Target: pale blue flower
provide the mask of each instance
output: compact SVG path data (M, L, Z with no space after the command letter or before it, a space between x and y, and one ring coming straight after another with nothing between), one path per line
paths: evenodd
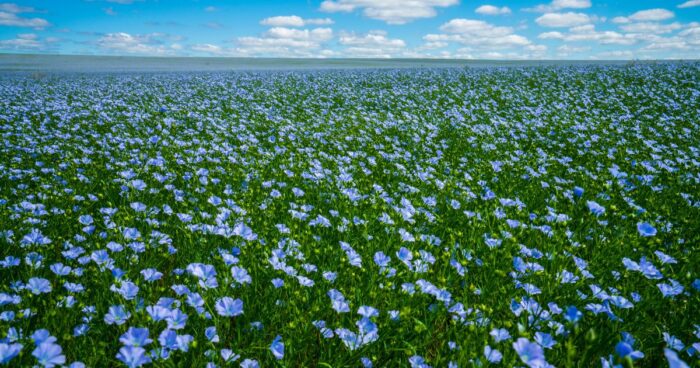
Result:
M279 360L283 359L284 355L284 344L283 344L281 336L277 335L270 346L270 350L276 359Z
M629 342L621 341L616 345L615 350L618 355L622 358L630 357L633 360L637 360L643 358L644 354L642 352L634 350Z
M498 343L502 341L510 339L511 337L510 333L506 329L502 328L498 329L494 328L494 329L490 331L490 335L493 337L495 342Z
M605 212L605 208L597 203L598 202L591 201L587 201L587 205L591 213L596 216L600 216L604 214Z
M53 367L57 365L62 365L65 363L66 359L62 352L62 347L52 342L46 342L40 343L32 353L33 356L37 359L38 363L44 367Z
M650 224L646 222L640 222L638 223L637 224L637 229L640 235L644 237L651 237L656 235L657 234L657 230Z
M52 288L49 280L42 278L38 278L30 278L27 283L25 287L28 290L35 295L52 292Z
M149 332L148 328L139 328L131 327L123 334L122 334L119 340L122 344L127 346L142 347L150 344L153 340L149 338Z
M240 363L240 368L259 368L259 363L255 360L249 359L246 359Z
M115 305L109 307L108 313L104 317L104 321L109 325L115 324L118 325L122 325L130 318L131 314L125 310L123 305Z
M496 349L492 349L488 344L484 348L484 356L489 363L497 364L501 362L502 358L502 353Z
M535 333L535 341L542 347L546 349L551 349L555 344L556 346L556 342L550 334L539 331Z
M216 300L215 308L218 314L225 317L232 317L237 316L243 313L243 302L239 299L234 299L230 297L224 297Z
M116 356L117 359L124 363L127 367L132 368L140 367L151 362L151 358L147 353L145 349L139 346L123 346L119 351Z
M0 345L0 364L6 365L14 358L19 355L19 354L22 349L23 345L18 343L10 343L10 344L2 342Z
M689 368L689 365L681 359L675 351L667 348L664 349L664 354L666 358L669 365L669 368Z
M669 279L670 284L662 283L658 283L657 286L660 290L663 296L672 298L683 293L684 287L677 281L673 279Z
M518 338L516 342L512 343L513 347L523 363L532 368L536 368L545 367L546 363L543 350L541 346L536 343L531 342L525 338Z

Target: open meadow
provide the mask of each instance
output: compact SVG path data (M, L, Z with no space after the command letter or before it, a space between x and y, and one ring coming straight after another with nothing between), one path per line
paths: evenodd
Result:
M0 362L10 366L305 367L677 367L700 366L700 63L671 62L655 64L501 67L142 73L5 73L0 79Z

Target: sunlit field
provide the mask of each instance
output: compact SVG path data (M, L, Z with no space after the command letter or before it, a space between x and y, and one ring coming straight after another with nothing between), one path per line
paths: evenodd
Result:
M11 366L302 367L700 367L700 63L381 70L275 71L217 73L7 74L0 78L0 361Z

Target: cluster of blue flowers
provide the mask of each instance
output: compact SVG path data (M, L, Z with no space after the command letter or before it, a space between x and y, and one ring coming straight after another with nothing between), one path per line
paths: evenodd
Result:
M529 367L578 366L626 367L631 365L685 367L700 364L700 124L696 102L700 96L700 67L696 64L673 63L654 65L412 70L371 70L110 75L55 75L40 81L22 74L0 77L0 343L0 364L23 366L241 366L357 366L464 367L492 365Z

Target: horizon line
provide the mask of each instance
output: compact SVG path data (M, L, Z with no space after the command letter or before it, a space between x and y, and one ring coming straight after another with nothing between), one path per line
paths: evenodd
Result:
M433 58L391 57L386 58L365 57L284 57L262 56L226 56L222 55L204 56L172 55L140 55L126 54L122 55L106 54L50 53L25 53L7 52L0 50L0 56L37 57L88 57L111 58L138 58L145 59L149 58L166 59L228 59L251 60L309 60L318 61L331 60L384 61L400 60L401 61L413 61L417 60L426 61L469 62L577 62L672 62L676 61L691 62L700 62L700 58L686 59L646 59L642 58L624 59L516 59L485 59L441 58L437 57Z

